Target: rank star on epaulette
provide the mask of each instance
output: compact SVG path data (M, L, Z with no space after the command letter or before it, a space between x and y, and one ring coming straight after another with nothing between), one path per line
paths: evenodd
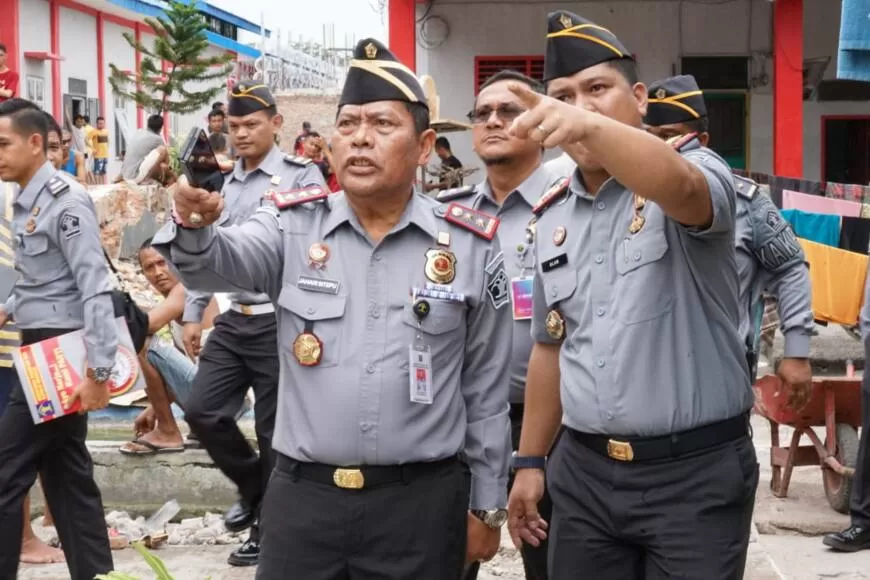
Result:
M443 217L449 222L468 230L485 239L492 240L496 234L500 220L485 213L466 207L454 202L449 205Z
M52 196L56 197L69 190L69 184L65 180L58 176L54 176L46 183L46 187Z
M532 209L533 213L536 215L540 214L542 211L548 207L561 196L567 192L570 182L570 178L566 177L556 182L539 200Z
M284 158L285 162L296 165L304 167L309 165L313 162L309 159L301 156L287 155Z
M436 194L436 200L440 202L448 202L471 196L475 193L476 189L474 185L465 186L443 190Z
M312 187L282 192L274 192L270 194L270 198L278 209L284 209L302 204L327 198L330 193L318 186L312 186Z

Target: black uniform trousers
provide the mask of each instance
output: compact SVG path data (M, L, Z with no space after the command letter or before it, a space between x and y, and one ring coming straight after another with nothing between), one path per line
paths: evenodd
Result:
M214 326L202 351L197 372L185 411L185 419L219 469L236 485L243 500L256 508L262 499L269 476L274 466L272 442L276 411L279 376L279 361L277 347L277 322L274 314L247 316L231 310L216 318ZM255 425L259 450L259 457L237 425L236 416L249 387L253 387L255 398Z
M870 528L870 376L865 375L865 379L862 382L862 429L850 504L851 523L866 528Z
M548 541L544 540L536 547L524 542L521 553L526 580L547 580ZM520 404L511 404L510 409L511 431L513 451L519 450L524 405ZM552 502L546 487L544 494L538 505L538 511L542 518L549 523L551 519L552 509ZM463 576L463 580L475 580L479 573L480 563L473 563L468 568ZM515 475L512 470L509 480L508 491L512 488ZM507 533L507 529L503 529L502 534Z
M267 490L261 517L262 544L256 580L452 580L460 578L464 566L467 531L467 513L470 490L470 472L464 463L453 461L402 481L356 490L342 489L328 483L313 481L302 476L299 469L286 465L296 463L281 455Z
M732 441L678 457L644 462L622 462L603 456L580 443L566 429L548 462L548 484L553 503L553 516L550 528L549 572L552 580L672 580L676 579L735 580L743 578L759 470L753 443L748 435Z
M97 574L105 574L113 570L113 561L104 516L101 494L94 480L92 459L86 447L87 415L70 415L39 425L34 424L21 386L16 375L10 400L0 420L0 580L14 580L17 575L22 538L23 506L24 500L40 472L46 498L52 512L72 580L92 580ZM23 343L28 344L69 332L65 330L28 331L23 331Z

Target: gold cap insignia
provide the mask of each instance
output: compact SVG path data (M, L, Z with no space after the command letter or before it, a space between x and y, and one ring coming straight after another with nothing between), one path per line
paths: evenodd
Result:
M455 276L455 267L456 259L452 252L441 249L431 249L425 253L427 259L424 270L426 277L431 281L437 284L448 284L454 280Z
M374 44L370 42L364 48L366 57L369 59L374 59L377 55L377 48Z
M572 20L571 19L568 15L564 14L563 13L560 17L560 22L563 26L565 29L570 28L573 24Z
M655 95L657 99L663 99L667 96L667 92L664 88L660 88L656 91Z

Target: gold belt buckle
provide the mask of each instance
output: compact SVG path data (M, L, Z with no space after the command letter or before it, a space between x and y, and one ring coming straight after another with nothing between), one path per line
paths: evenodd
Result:
M243 315L250 316L253 314L253 310L252 306L248 305L240 305L240 308Z
M634 456L632 447L629 442L616 441L611 438L608 442L607 449L609 457L616 460L629 462L633 460Z
M360 469L349 469L339 468L334 471L333 480L337 487L345 489L362 489L364 486L364 476Z

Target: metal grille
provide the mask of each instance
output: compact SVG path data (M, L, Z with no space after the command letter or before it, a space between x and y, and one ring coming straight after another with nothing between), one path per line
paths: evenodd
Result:
M87 96L87 81L85 80L73 78L69 78L69 88L68 93L79 96Z
M539 81L543 81L544 67L544 56L530 56L475 56L475 95L479 92L480 88L490 77L503 70L512 70L526 75Z

